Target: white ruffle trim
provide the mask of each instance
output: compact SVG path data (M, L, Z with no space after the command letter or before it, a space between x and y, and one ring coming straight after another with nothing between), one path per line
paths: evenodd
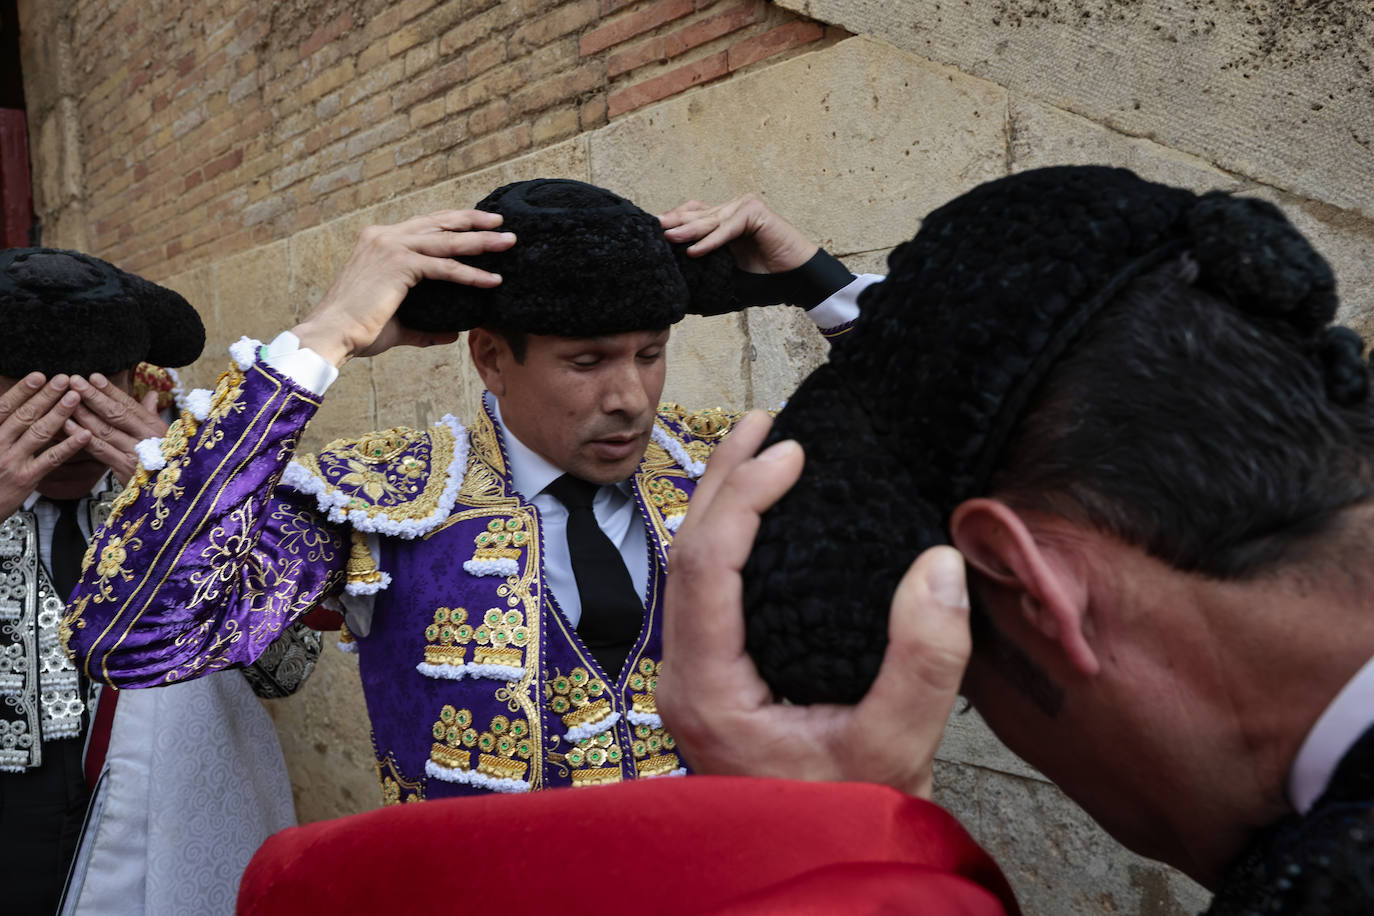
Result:
M380 580L372 583L362 582L349 582L345 587L345 593L352 595L374 595L388 588L392 581L389 573L380 572Z
M65 720L53 723L46 720L43 725L43 739L57 739L75 737L81 733L81 721L78 716L69 720Z
M433 664L422 662L415 667L418 672L428 677L437 679L462 680L467 674L466 665Z
M685 519L685 514L676 515L665 517L664 522L666 528L671 532L676 533Z
M136 443L135 450L139 462L147 471L152 472L160 470L166 466L166 460L161 451L162 438L149 438Z
M262 345L261 341L244 336L238 341L230 345L229 349L231 357L241 371L245 371L255 364L258 358L259 352Z
M514 560L509 558L501 558L485 560L470 559L463 563L463 569L471 575L479 577L486 576L496 576L505 577L515 575L519 572L518 566Z
M358 653L358 647L356 642L352 641L348 642L340 641L336 644L339 651L350 654L354 654Z
M416 665L417 672L432 678L452 680L460 680L466 677L482 678L509 682L521 680L525 674L524 667L470 663L459 665L422 663Z
M631 710L627 715L628 720L632 725L639 726L648 726L652 728L661 728L663 724L661 717L657 714L640 712Z
M687 772L686 768L680 767L674 770L657 774L648 774L640 778L648 779L667 778L687 776Z
M179 411L186 409L186 393L182 385L181 379L176 369L164 367L164 371L166 371L172 380L173 384L171 393L175 407Z
M473 770L459 770L442 766L431 760L426 760L426 775L450 782L470 785L502 793L522 793L530 791L530 784L522 780L506 778L494 778Z
M620 718L620 712L611 712L607 717L597 722L578 726L571 729L563 736L564 740L573 745L582 739L596 736L612 728Z
M525 677L525 667L470 663L464 666L469 676L504 681L517 681Z
M282 484L304 494L316 497L318 510L335 523L348 523L356 530L410 539L424 535L448 518L457 497L466 468L469 446L465 428L454 416L446 414L440 422L448 427L454 438L454 456L445 472L445 485L434 511L422 519L393 520L384 511L372 516L364 509L345 509L352 498L293 460L287 467L282 477Z
M693 461L681 444L671 436L660 426L655 423L651 434L653 441L665 449L677 464L693 478L700 478L704 472L706 466L703 462Z
M181 406L186 410L190 412L197 422L203 422L209 417L213 404L213 392L207 389L195 389L185 396Z

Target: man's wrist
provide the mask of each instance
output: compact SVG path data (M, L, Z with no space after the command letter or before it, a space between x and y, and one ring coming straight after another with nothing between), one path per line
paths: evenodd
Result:
M291 329L291 333L296 337L300 348L311 350L337 369L342 368L353 355L352 349L338 332L311 322L307 320Z
M338 368L316 352L313 348L303 346L302 342L294 331L288 331L280 334L261 350L261 357L265 363L297 384L321 397L338 377Z

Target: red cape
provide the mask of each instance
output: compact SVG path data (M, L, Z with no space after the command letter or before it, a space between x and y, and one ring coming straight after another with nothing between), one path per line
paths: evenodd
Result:
M428 912L557 913L588 906L601 913L708 914L849 914L917 912L931 916L1001 916L1020 912L1000 870L947 811L881 786L717 777L642 780L600 788L561 789L516 796L487 796L390 807L356 816L289 829L272 836L256 854L241 881L238 916L298 916L303 912L381 916Z

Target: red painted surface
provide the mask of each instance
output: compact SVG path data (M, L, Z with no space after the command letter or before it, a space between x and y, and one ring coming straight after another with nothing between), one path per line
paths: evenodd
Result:
M0 108L0 247L20 247L29 245L29 230L32 220L32 203L25 112L21 109Z

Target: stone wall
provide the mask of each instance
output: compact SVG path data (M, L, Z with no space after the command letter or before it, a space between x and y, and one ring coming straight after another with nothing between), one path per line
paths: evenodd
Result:
M208 179L204 169L224 153L212 144L176 143L175 167L133 139L132 111L165 96L166 104L144 116L147 137L178 128L181 81L210 67L214 55L246 34L247 6L196 7L190 21L172 5L70 2L48 7L22 3L27 22L47 23L49 32L25 35L26 84L42 82L30 95L39 204L49 242L85 246L179 288L201 309L212 337L208 355L187 373L194 384L209 385L222 366L225 345L242 334L265 338L290 325L318 300L364 225L474 201L503 181L540 176L569 176L609 186L656 211L690 197L716 201L752 189L858 270L880 270L888 249L911 235L930 208L986 179L1053 162L1106 162L1191 188L1225 188L1276 200L1332 260L1342 281L1345 319L1367 332L1374 306L1374 162L1369 151L1370 25L1358 2L1319 4L1341 28L1311 22L1304 5L1214 0L1200 13L1191 3L977 0L955 5L915 0L784 0L776 5L645 0L588 5L532 0L500 28L492 23L515 3L277 3L272 37L258 36L251 57L223 58L239 75L218 90L225 98L242 85L235 123L268 118L242 139L243 161ZM1002 862L1030 914L1187 913L1201 908L1207 895L1178 874L1123 852L1052 786L995 742L973 714L955 715L940 754L938 796ZM824 355L824 345L801 313L779 308L681 324L672 337L667 397L689 404L777 405ZM273 705L303 820L361 811L379 802L354 660L331 650L301 695ZM433 422L446 411L471 415L480 392L460 346L395 352L349 364L310 430L307 448L369 428ZM174 251L170 223L184 206L208 219L208 206L240 196L276 213L250 228L225 224ZM62 31L131 48L155 39L164 43L156 72L136 86L135 52L120 50L112 64L73 55ZM570 82L588 65L599 68L595 85L531 111L513 100L555 72ZM322 182L339 164L324 161L402 110L397 135L359 152L363 172ZM408 142L435 143L451 117L464 123L504 105L507 122L409 159ZM500 45L506 81L488 81L451 63L491 40ZM393 108L340 131L367 98L386 98ZM481 23L489 35L446 57L445 46ZM184 182L197 169L219 197L198 197ZM327 91L315 82L347 60L353 68ZM191 26L208 44L185 48L170 37ZM414 115L441 100L446 114L433 122ZM102 134L119 167L93 153ZM157 209L146 209L165 185L175 189ZM545 53L564 62L537 73ZM534 21L550 23L537 39L526 28ZM536 137L536 121L562 126ZM1287 8L1292 28L1273 28Z

